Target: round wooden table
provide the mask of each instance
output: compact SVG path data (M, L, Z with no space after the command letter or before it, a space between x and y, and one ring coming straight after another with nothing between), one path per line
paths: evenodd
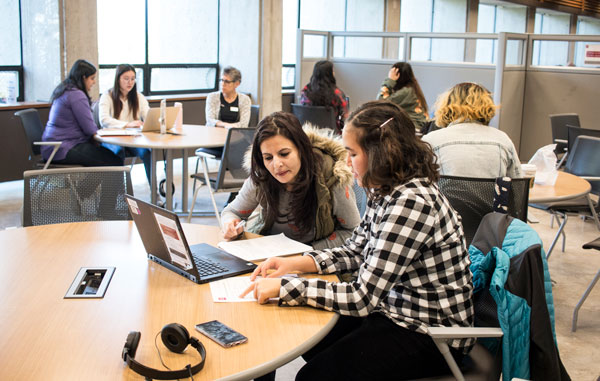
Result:
M152 154L151 185L151 202L155 205L157 192L156 171L157 150L166 150L166 159L167 165L166 170L166 208L172 211L172 196L170 191L173 181L173 150L179 149L183 151L182 187L182 213L187 213L188 189L187 185L188 179L188 172L187 149L224 147L227 135L227 129L200 125L183 125L182 128L172 129L166 134L161 134L157 132L148 132L133 136L95 136L96 140L105 143L117 145L125 147L144 148L150 149Z
M553 186L544 186L536 184L530 189L529 196L529 203L543 203L564 201L584 196L590 192L591 186L588 181L577 176L564 172L559 171L557 179Z
M337 314L308 307L281 308L277 304L259 305L255 302L235 303L213 303L209 284L198 285L149 260L134 224L128 221L88 222L39 226L0 231L0 243L2 247L0 273L0 348L0 380L110 380L125 379L140 380L144 379L128 368L121 358L124 343L129 331L141 331L141 340L134 359L146 365L163 370L155 345L155 336L165 324L175 322L182 324L206 346L207 357L204 369L194 376L194 380L235 379L249 379L268 372L290 361L310 348L329 332L337 320ZM80 267L111 266L117 267L103 299L63 299ZM216 319L249 337L248 343L225 349L193 329L197 324ZM184 229L190 244L205 242L214 245L223 237L217 227L184 224ZM184 355L169 352L158 338L158 345L164 361L172 369L179 369L199 361L199 354L189 346Z

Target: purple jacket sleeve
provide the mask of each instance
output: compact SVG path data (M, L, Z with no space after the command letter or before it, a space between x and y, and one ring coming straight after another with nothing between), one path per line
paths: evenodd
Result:
M84 134L91 137L97 132L98 128L93 119L91 108L88 99L85 94L81 91L74 91L70 92L72 112L78 124L81 128Z

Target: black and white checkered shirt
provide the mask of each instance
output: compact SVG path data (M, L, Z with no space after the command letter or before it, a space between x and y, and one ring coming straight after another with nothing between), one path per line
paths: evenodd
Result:
M317 279L283 278L280 293L280 304L294 306L304 304L352 316L366 316L372 313L382 313L402 327L425 334L428 326L471 326L473 321L472 278L469 268L470 262L459 217L436 186L428 185L425 179L414 179L405 184L398 186L387 196L376 202L369 201L366 212L360 224L342 247L304 253L313 257L320 273L329 273L358 270L358 278L352 283L333 283ZM449 342L452 347L467 352L474 343L473 338Z

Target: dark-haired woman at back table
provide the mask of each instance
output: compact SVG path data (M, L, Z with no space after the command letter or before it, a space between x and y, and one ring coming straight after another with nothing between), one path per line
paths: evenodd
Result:
M383 82L380 91L377 96L377 99L390 101L400 106L408 115L415 125L415 128L418 132L427 123L428 115L428 106L418 82L415 77L410 64L405 62L397 62L389 69L388 76Z
M344 121L348 113L348 104L347 99L342 90L337 87L333 69L333 63L327 60L323 60L315 63L312 75L308 84L302 89L300 97L300 104L304 105L323 106L330 108L333 107L336 114L336 133L340 135L344 125Z
M77 164L85 166L123 166L123 160L108 149L92 140L98 129L93 119L89 91L96 82L96 68L88 61L80 59L74 63L67 78L56 87L51 98L51 107L48 121L42 137L42 141L58 141L62 142L53 160L54 163L69 164ZM41 146L42 157L47 160L54 148L50 146Z
M148 112L149 106L148 102L144 96L137 91L135 68L128 64L117 65L113 87L106 92L100 97L99 106L99 120L103 128L138 128L143 126L142 120ZM121 158L135 156L140 157L143 161L148 182L151 183L151 150L143 148L125 147L109 144L102 144Z

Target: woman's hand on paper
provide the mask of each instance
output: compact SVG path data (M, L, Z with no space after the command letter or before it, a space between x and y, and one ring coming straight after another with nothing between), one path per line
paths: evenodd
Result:
M313 259L311 256L297 256L293 257L286 257L288 258L274 257L270 258L258 265L258 266L251 275L250 280L253 281L260 275L264 278L276 278L295 271L306 273L311 272L316 272L317 269ZM269 273L268 270L275 270Z
M228 241L234 240L235 239L240 236L244 229L244 227L240 226L241 220L239 219L234 219L223 224L223 231L224 239Z
M253 292L254 297L258 302L260 304L264 304L268 302L270 298L274 298L279 297L279 293L281 286L281 278L261 278L251 283L249 287L240 295L241 298L245 297L248 293Z

